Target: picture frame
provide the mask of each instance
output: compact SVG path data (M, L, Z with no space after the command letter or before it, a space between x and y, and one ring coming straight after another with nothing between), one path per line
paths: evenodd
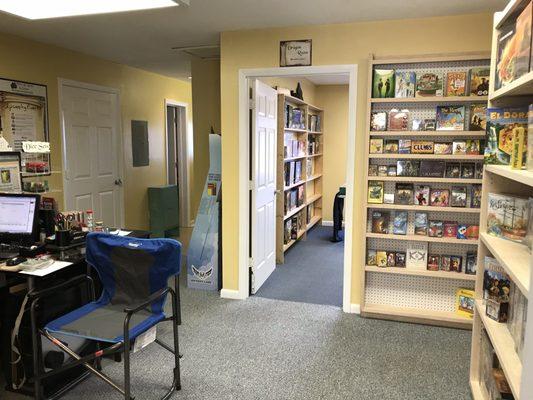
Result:
M280 41L280 67L312 66L312 39L306 39L304 40L296 40Z
M21 152L0 152L0 192L22 192L21 166Z

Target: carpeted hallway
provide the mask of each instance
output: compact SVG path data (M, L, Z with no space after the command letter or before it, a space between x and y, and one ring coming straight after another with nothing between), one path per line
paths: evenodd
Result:
M275 270L258 292L256 296L274 299L335 306L342 307L343 268L344 242L333 243L329 240L332 236L332 227L316 226L309 232L305 241L300 241L291 247L285 254L285 263L277 266Z
M470 346L470 332L457 330L365 319L352 314L344 314L339 307L281 301L255 297L242 301L220 299L217 294L182 289L183 325L180 332L182 359L182 390L172 398L192 400L242 400L261 399L284 400L352 399L365 400L469 400L468 373ZM170 354L154 344L133 356L133 372L134 394L138 400L158 399L170 378L172 360ZM122 398L99 379L90 378L65 396L66 400L118 399ZM121 380L122 364L111 363L105 369L117 382ZM165 326L158 335L170 343L170 330ZM3 400L26 399L1 392L0 397Z

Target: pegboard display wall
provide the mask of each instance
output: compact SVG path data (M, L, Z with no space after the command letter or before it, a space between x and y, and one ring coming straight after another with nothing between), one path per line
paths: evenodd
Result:
M384 273L365 271L365 291L364 300L365 304L388 306L396 310L404 308L440 312L455 312L456 290L462 288L474 289L475 281L461 279L464 275L467 253L477 252L477 243L449 243L445 237L440 242L427 242L428 254L462 256L462 271L456 280L451 272L449 278ZM451 131L422 131L413 136L397 135L395 131L390 131L385 134L368 130L369 137L378 136L386 141L388 136L395 139L428 140L439 142L451 143L455 140L465 140L471 137L483 140L477 133L464 133L469 130L470 108L471 104L486 104L486 97L466 98L462 101L448 101L445 95L447 72L467 72L467 96L470 85L469 72L470 68L484 67L489 68L489 60L463 60L459 61L387 64L374 64L373 69L393 69L397 72L414 72L418 75L425 73L441 74L443 81L443 97L436 99L432 97L425 101L412 102L395 99L373 102L369 99L369 112L384 111L388 113L393 109L409 110L409 131L413 130L412 122L415 118L422 121L436 118L437 105L465 105L465 124L464 131L457 131L457 137ZM395 212L408 211L407 235L414 235L414 217L416 212L424 212L428 214L428 220L449 221L469 225L478 225L480 213L474 212L464 212L465 208L457 207L457 211L440 211L432 207L425 210L380 209L380 205L369 204L366 217L366 232L372 232L372 211L377 210L390 213L389 226L390 237L366 239L366 250L400 251L405 252L410 244L418 242L402 240L402 235L391 234ZM462 183L462 178L448 178L454 182L432 182L432 178L428 177L426 182L413 182L414 189L419 185L428 186L432 189L447 189L451 191L453 186L465 187L467 194L466 208L470 208L472 183ZM409 177L400 177L390 176L384 177L368 175L367 180L384 181L384 194L394 194L397 182L409 182ZM369 165L377 165L396 166L398 159L397 154L390 154L390 158L373 158L371 153L367 161ZM444 160L448 164L472 164L482 170L483 160L455 160ZM439 155L427 157L431 160L439 160ZM468 179L482 179L479 175ZM420 242L424 242L422 235Z
M411 308L436 311L451 312L455 311L456 292L458 288L466 288L471 289L475 286L473 281L467 281L416 276L376 273L367 273L366 281L367 285L365 293L365 303L370 304L386 305L393 307Z

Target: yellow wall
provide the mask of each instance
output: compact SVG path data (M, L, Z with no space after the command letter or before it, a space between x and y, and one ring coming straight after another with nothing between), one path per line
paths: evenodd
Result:
M467 51L490 51L492 28L492 17L488 14L357 23L230 32L224 32L221 36L221 107L223 139L222 144L223 218L223 285L226 290L238 290L238 240L240 227L238 221L239 204L238 193L238 178L240 173L247 173L238 169L238 70L244 68L279 67L279 41L294 39L313 39L313 65L358 64L359 68L357 95L356 125L357 131L355 160L353 246L352 285L351 302L360 304L361 286L361 268L363 257L363 230L362 226L363 208L363 167L368 59L369 53L384 55L428 54Z
M340 186L346 182L346 169L348 122L348 106L349 96L348 85L324 85L322 86L317 86L315 104L324 110L323 117L323 145L322 208L323 221L333 221L333 204L335 195L338 191Z
M316 100L316 91L317 87L311 82L305 78L276 77L268 77L266 78L260 78L261 81L273 87L278 87L287 89L291 90L295 90L299 81L301 85L303 96L303 100L309 103L314 104Z
M192 89L192 99L194 106L193 110L194 138L194 169L192 179L193 182L191 196L191 212L194 219L197 212L209 168L209 135L212 126L215 133L221 133L220 116L220 60L203 60L195 58L191 63Z
M121 112L125 170L124 183L125 211L125 223L128 228L148 228L147 187L166 184L164 98L191 103L191 87L189 83L64 49L5 34L0 34L0 52L3 56L0 62L0 77L44 84L48 86L49 127L52 150L52 166L57 170L61 164L61 139L59 123L58 77L120 89ZM149 129L150 153L150 167L132 168L131 139L131 119L147 120ZM51 183L53 189L62 189L62 177L57 175ZM62 195L57 197L62 207Z

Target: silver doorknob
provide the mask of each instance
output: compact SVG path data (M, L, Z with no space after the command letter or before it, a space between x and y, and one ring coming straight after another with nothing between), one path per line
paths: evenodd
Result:
M114 182L114 184L118 186L122 186L123 183L121 179L119 178L120 179L116 179Z

